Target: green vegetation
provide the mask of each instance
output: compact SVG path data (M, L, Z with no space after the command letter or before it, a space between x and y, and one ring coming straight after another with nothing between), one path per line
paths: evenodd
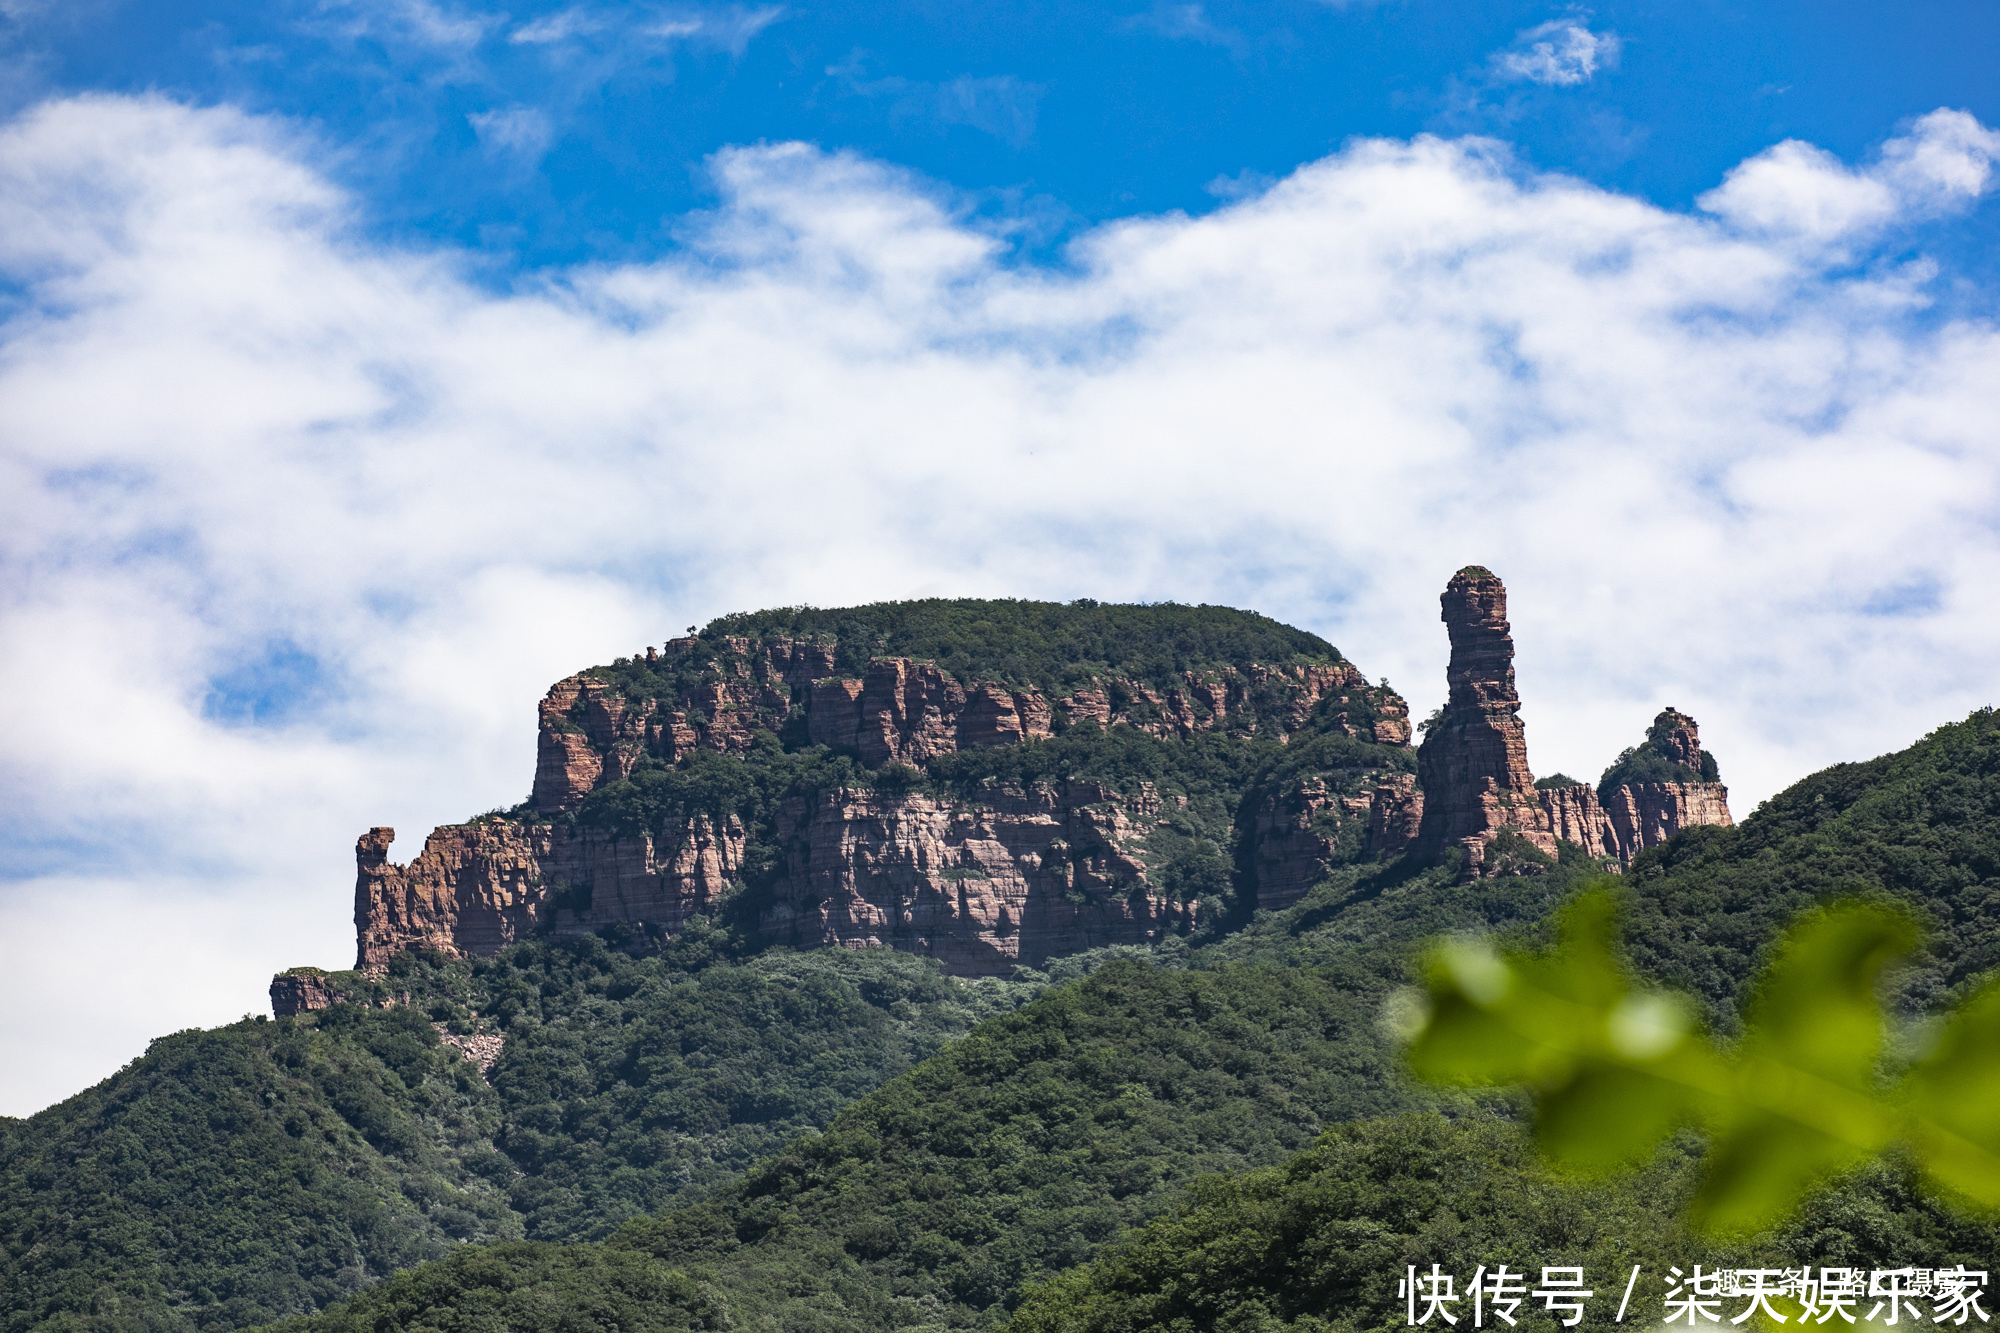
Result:
M1439 1266L1463 1293L1476 1268L1504 1263L1534 1280L1544 1264L1582 1265L1595 1296L1586 1307L1585 1324L1610 1324L1633 1265L1644 1268L1626 1322L1641 1327L1658 1322L1667 1267L1892 1266L1910 1262L1988 1270L2000 1229L1953 1214L1923 1196L1901 1163L1878 1163L1858 1170L1806 1205L1783 1229L1725 1245L1686 1231L1674 1220L1701 1167L1700 1145L1679 1137L1637 1170L1601 1182L1564 1178L1542 1165L1519 1127L1484 1116L1418 1115L1336 1128L1283 1167L1196 1181L1176 1210L1097 1260L1032 1290L1007 1333L1134 1333L1138 1330L1325 1333L1402 1328L1408 1318L1396 1284L1408 1267ZM1551 1333L1561 1324L1531 1298L1515 1312L1520 1329ZM1730 1319L1748 1302L1734 1299L1720 1313ZM1450 1308L1465 1322L1469 1300Z
M500 1120L494 1095L416 1012L342 1006L324 1013L319 1024L250 1021L162 1038L121 1074L27 1121L13 1122L0 1157L0 1285L7 1333L66 1328L235 1328L336 1301L401 1268L444 1254L454 1240L490 1240L520 1234L500 1190L511 1170L487 1145Z
M723 932L702 926L659 955L636 960L596 938L516 946L497 958L448 962L406 954L380 982L336 972L331 983L367 1002L409 999L386 1010L346 1003L293 1020L245 1023L165 1038L115 1078L27 1121L0 1121L0 1280L6 1333L65 1328L106 1319L160 1328L236 1328L323 1306L466 1240L600 1237L623 1221L698 1195L918 1062L983 1017L1027 999L1035 985L946 980L929 961L885 951L768 954L736 962ZM505 1033L506 1048L487 1085L474 1065L441 1043L431 1021Z
M1670 707L1649 726L1647 740L1640 745L1624 750L1600 778L1597 789L1601 800L1607 799L1612 791L1623 786L1639 783L1719 782L1719 771L1713 755L1705 750L1700 751L1700 769L1691 768L1675 759L1666 744L1668 720L1675 713Z
M838 640L838 670L859 677L870 656L901 656L933 661L965 683L979 678L1037 687L1054 697L1101 675L1118 675L1158 688L1180 686L1184 673L1257 663L1270 666L1342 660L1337 650L1321 638L1255 613L1215 606L1102 604L1086 599L1067 604L1018 600L929 599L840 609L786 608L720 617L701 631L705 648L727 636Z
M1739 1002L1750 979L1767 965L1784 926L1802 911L1841 896L1896 904L1912 911L1928 939L1888 980L1893 1012L1905 1020L1944 1009L1983 974L2000 966L2000 715L1984 708L1895 754L1826 769L1779 793L1739 826L1696 828L1637 858L1625 877L1630 893L1626 946L1637 972L1706 1001L1709 1026L1725 1034L1740 1031Z
M1690 1029L1691 1007L1668 993L1636 987L1618 957L1615 890L1608 886L1587 891L1563 910L1556 949L1503 956L1465 939L1434 948L1427 970L1427 998L1409 1054L1418 1075L1445 1083L1526 1085L1535 1096L1537 1141L1554 1160L1574 1169L1601 1170L1637 1161L1682 1124L1699 1123L1708 1134L1708 1165L1693 1204L1695 1223L1720 1232L1744 1232L1771 1225L1790 1213L1805 1193L1838 1171L1900 1142L1943 1190L1983 1208L2000 1207L2000 983L1989 983L1950 1016L1895 1087L1880 1086L1885 1026L1876 994L1883 969L1914 946L1917 932L1906 913L1868 904L1838 904L1810 913L1789 931L1755 989L1744 1036L1726 1051Z
M935 1323L979 1327L1001 1318L1026 1284L1079 1262L1166 1206L1196 1174L1280 1162L1331 1122L1437 1099L1410 1086L1379 1057L1374 1011L1312 971L1259 966L1195 973L1116 961L981 1029L845 1111L824 1134L806 1136L702 1203L625 1227L608 1245L652 1255L722 1295L737 1322L834 1331ZM373 1319L387 1309L385 1289L363 1296L342 1319Z
M621 836L677 829L692 815L743 820L751 845L743 890L666 945L625 935L519 945L490 960L401 956L384 978L328 977L358 1001L301 1018L170 1037L108 1083L26 1122L0 1122L0 1330L225 1330L293 1314L297 1333L734 1328L786 1333L997 1327L1042 1330L1376 1328L1400 1322L1392 1278L1406 1263L1585 1262L1764 1254L1829 1264L1902 1253L1941 1263L1990 1255L1998 1238L1924 1195L1918 1157L1869 1162L1808 1202L1787 1230L1725 1248L1678 1233L1670 1207L1700 1187L1703 1147L1684 1129L1633 1174L1585 1184L1549 1176L1518 1129L1529 1096L1431 1089L1405 1077L1385 1021L1425 939L1483 933L1515 952L1551 946L1556 908L1601 869L1571 846L1553 862L1518 838L1496 843L1488 860L1519 872L1459 885L1457 869L1368 862L1352 815L1324 808L1314 828L1334 846L1327 875L1290 909L1255 910L1253 817L1317 783L1332 793L1410 766L1410 753L1349 738L1369 705L1327 702L1281 745L1260 730L1173 740L1080 724L1049 740L870 771L785 729L757 736L749 755L650 764L592 795L574 818ZM1172 817L1143 850L1163 887L1211 905L1209 935L1060 961L1011 981L949 982L924 960L873 951L757 952L746 924L780 861L788 809L837 787L908 787L969 801L1001 783L1156 787ZM1892 1054L2000 960L2000 721L1982 712L1899 754L1814 775L1734 829L1696 829L1639 858L1626 878L1627 948L1638 974L1694 995L1712 1032L1739 1035L1749 978L1775 959L1785 923L1837 895L1912 912L1934 933L1909 967L1889 975ZM1225 664L1338 661L1321 639L1220 608L926 602L725 618L676 664L618 663L599 672L641 698L696 684L731 636L838 636L843 672L885 652L934 659L964 679L998 678L1051 691L1113 672L1158 688ZM431 1025L507 1038L489 1083ZM1499 1074L1555 1087L1541 1064Z

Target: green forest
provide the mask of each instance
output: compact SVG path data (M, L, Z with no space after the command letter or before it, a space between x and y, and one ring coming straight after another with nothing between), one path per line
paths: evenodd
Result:
M1461 883L1457 868L1340 855L1294 906L1262 911L1245 885L1244 810L1312 774L1412 768L1411 752L1354 741L1321 716L1286 743L1205 733L1184 742L1095 726L891 774L765 733L755 758L708 756L598 789L577 816L605 828L644 829L695 808L764 821L788 794L856 781L913 781L970 797L986 782L1147 781L1187 801L1157 850L1178 891L1224 905L1209 930L1149 947L1108 947L975 982L890 950L766 950L728 902L663 945L625 931L520 943L489 959L405 953L380 978L336 974L347 1001L313 1013L164 1036L115 1077L27 1120L0 1120L0 1328L6 1333L283 1329L288 1332L1010 1329L1025 1333L1383 1329L1404 1324L1394 1284L1408 1265L1569 1262L1607 1273L1636 1264L1990 1264L1994 1225L1935 1196L1896 1152L1841 1173L1777 1228L1719 1242L1680 1220L1708 1146L1686 1129L1637 1166L1602 1179L1559 1175L1533 1149L1531 1099L1518 1088L1446 1088L1416 1081L1392 1019L1433 940L1480 936L1527 951L1550 944L1557 911L1606 868L1567 844L1554 864ZM1755 979L1798 914L1838 898L1896 904L1928 928L1926 942L1885 991L1898 1032L1915 1033L2000 964L2000 717L1985 709L1897 753L1812 774L1733 827L1692 829L1641 855L1616 883L1626 962L1647 981L1687 994L1717 1041L1738 1038ZM1142 680L1225 660L1339 659L1315 637L1221 608L1127 608L995 602L767 612L714 622L706 635L829 635L1050 687L1110 663ZM444 1041L477 1032L506 1036L488 1075ZM1647 770L1643 745L1617 762Z

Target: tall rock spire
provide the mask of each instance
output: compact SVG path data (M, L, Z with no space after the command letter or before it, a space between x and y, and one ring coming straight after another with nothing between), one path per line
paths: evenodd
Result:
M1442 617L1449 633L1448 704L1427 731L1418 758L1418 776L1424 795L1423 816L1415 850L1425 860L1436 860L1452 847L1464 848L1468 875L1480 873L1488 843L1503 829L1513 829L1537 849L1553 856L1557 846L1528 765L1513 668L1514 651L1506 611L1506 590L1500 579L1481 566L1468 566L1453 576L1441 598Z

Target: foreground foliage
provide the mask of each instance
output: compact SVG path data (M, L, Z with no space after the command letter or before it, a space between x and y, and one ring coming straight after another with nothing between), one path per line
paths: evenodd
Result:
M1879 1075L1885 1025L1876 993L1882 971L1916 944L1917 932L1906 912L1845 902L1809 914L1789 931L1757 985L1742 1040L1724 1049L1690 1028L1690 1007L1674 995L1635 985L1617 953L1616 897L1609 885L1588 891L1563 910L1558 948L1499 956L1484 945L1460 940L1435 949L1427 970L1427 1001L1408 1055L1418 1074L1445 1083L1527 1085L1534 1093L1537 1138L1555 1161L1594 1170L1638 1160L1678 1126L1698 1122L1710 1136L1708 1168L1693 1205L1696 1222L1719 1231L1746 1231L1775 1223L1823 1178L1897 1142L1908 1145L1933 1181L1976 1206L2000 1207L2000 983L1990 983L1948 1016L1895 1086L1883 1087Z

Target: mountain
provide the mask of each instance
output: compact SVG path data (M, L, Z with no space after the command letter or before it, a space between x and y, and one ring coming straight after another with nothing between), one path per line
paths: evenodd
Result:
M1314 636L1228 608L930 602L744 615L558 683L542 703L534 794L521 806L435 831L408 865L391 863L387 829L358 846L356 970L293 969L273 979L275 1020L168 1038L109 1082L27 1121L0 1121L0 1286L7 1331L88 1324L224 1329L316 1310L315 1325L722 1327L994 1326L1042 1283L1175 1212L1199 1173L1277 1169L1341 1123L1426 1110L1511 1112L1409 1085L1377 1017L1423 938L1470 929L1531 937L1577 883L1623 865L1659 902L1633 932L1635 956L1729 1008L1728 969L1753 959L1783 917L1701 898L1706 869L1676 878L1689 855L1755 873L1827 856L1830 823L1729 826L1725 790L1690 718L1668 708L1595 786L1529 772L1500 581L1469 568L1444 592L1451 695L1414 751L1404 703ZM1928 804L1905 820L1850 782L1880 827L1861 842L1936 840ZM1980 875L1963 840L1937 846L1946 878ZM1900 852L1866 862L1900 894ZM1810 901L1818 869L1794 875L1783 891ZM1703 920L1733 913L1728 955Z
M1090 947L1155 941L1218 927L1243 907L1311 874L1282 860L1241 884L1231 870L1242 793L1297 740L1319 742L1336 785L1327 794L1367 806L1376 779L1409 770L1407 706L1320 639L1247 612L1209 607L939 601L727 617L697 635L558 681L541 703L534 794L521 808L435 831L407 866L388 861L390 829L371 830L358 845L358 968L371 969L410 946L479 954L539 932L584 933L616 923L664 938L698 915L723 914L758 943L802 948L886 945L937 959L954 975L997 975Z
M1392 1279L1405 1263L1564 1253L1600 1265L1973 1262L1992 1252L2000 1232L1926 1196L1893 1159L1855 1174L1810 1203L1785 1231L1730 1249L1683 1235L1672 1221L1701 1145L1685 1136L1636 1176L1592 1186L1564 1184L1537 1167L1505 1101L1451 1099L1404 1083L1376 1020L1380 1001L1410 976L1411 944L1434 934L1482 926L1533 942L1551 907L1602 865L1571 843L1540 873L1461 878L1458 859L1414 868L1408 859L1339 870L1288 909L1185 955L1105 968L992 1021L703 1202L626 1226L590 1262L647 1263L691 1283L707 1303L749 1327L835 1331L862 1327L995 1327L1017 1317L1023 1333L1153 1327L1157 1318L1185 1318L1189 1328L1362 1328L1400 1324ZM1941 729L1908 751L1815 776L1770 802L1738 827L1690 830L1640 855L1626 884L1635 955L1664 973L1706 977L1698 991L1718 1014L1732 1014L1753 967L1793 906L1858 889L1933 911L1933 893L1955 882L1964 898L1961 928L1909 973L1903 995L1942 994L1939 983L1961 972L1954 940L1977 947L1998 919L1989 906L1987 840L2000 835L2000 718L1988 710ZM471 1249L381 1285L298 1332L443 1326L469 1317L492 1279ZM1739 893L1772 888L1772 877L1800 895L1751 913L1740 899L1702 897L1717 870ZM508 1267L546 1314L585 1297ZM1704 938L1737 906L1729 932L1737 966L1692 972L1721 952ZM1295 1155L1289 1145L1317 1123L1399 1112L1388 1119L1329 1126ZM1446 1110L1452 1122L1409 1116L1427 1104Z

